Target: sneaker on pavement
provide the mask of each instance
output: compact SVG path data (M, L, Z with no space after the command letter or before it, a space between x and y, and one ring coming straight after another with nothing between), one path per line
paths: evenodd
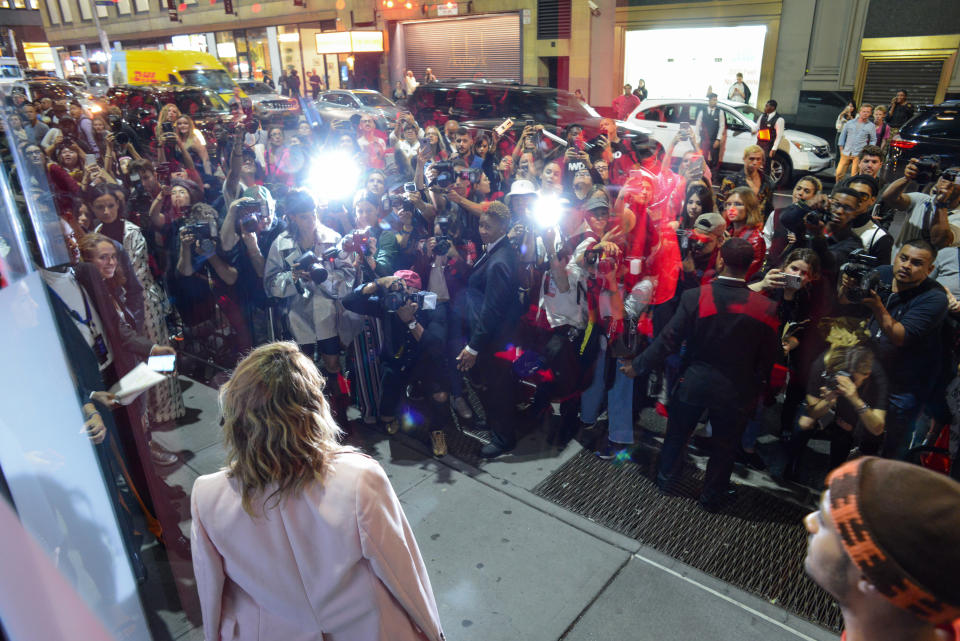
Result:
M448 452L445 437L445 433L441 430L431 431L431 443L434 456L439 457L445 456Z

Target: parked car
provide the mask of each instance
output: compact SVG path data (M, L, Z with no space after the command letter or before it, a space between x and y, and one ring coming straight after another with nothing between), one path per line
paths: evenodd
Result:
M452 118L468 128L492 130L509 117L515 124L505 137L512 140L522 129L527 120L554 129L554 133L561 134L560 130L570 124L579 124L583 129L585 138L589 140L599 135L602 117L590 106L568 91L530 85L523 85L513 81L497 82L487 80L482 82L466 81L445 81L419 85L407 101L409 110L420 125L434 124L441 127ZM636 134L650 135L650 129L645 125L621 121L616 121L622 132L621 137L627 139Z
M336 121L357 120L361 114L369 114L374 117L378 128L386 130L395 119L401 108L377 91L361 89L355 90L333 90L321 92L315 102L319 115L328 121Z
M40 80L34 79L29 79L24 81L13 83L13 86L22 90L30 101L35 101L45 98L50 98L55 102L68 103L76 99L90 114L96 114L102 110L102 106L69 82L57 79Z
M836 152L835 143L838 133L836 129L836 121L838 116L852 98L852 93L848 92L822 91L801 91L799 95L798 107L796 116L789 118L792 126L802 131L819 136L827 140L831 145L831 150Z
M960 100L952 100L935 105L922 106L916 114L900 128L898 134L891 139L887 158L881 175L889 182L902 176L907 162L912 158L924 156L937 156L940 160L940 167L945 168L960 165Z
M296 117L300 114L300 106L298 101L281 95L268 85L260 81L246 80L240 80L236 82L251 100L253 104L254 113L263 120L269 120L281 118Z
M816 173L831 166L833 161L828 141L814 135L790 129L785 129L782 142L770 165L770 177L777 188L788 188L799 175ZM678 132L681 123L695 124L699 112L707 109L707 99L651 99L645 101L630 114L626 121L649 126L659 143L666 148ZM719 101L718 105L725 117L727 140L721 160L721 172L735 172L743 169L743 149L755 143L757 124L762 112L748 104ZM674 150L674 157L680 156L690 148L689 143L679 143Z
M50 71L33 69L25 69L23 72L23 76L28 79L51 79L56 80L58 79L54 73Z
M214 89L195 86L157 84L155 85L120 85L112 87L106 92L105 97L109 104L120 108L125 121L132 127L138 138L141 145L147 146L154 133L160 109L167 103L175 103L182 113L190 116L202 135L211 159L216 157L217 135L222 125L232 118L227 104Z
M93 74L91 75L73 75L68 77L67 80L83 92L87 93L91 97L99 97L104 95L109 86L107 76Z

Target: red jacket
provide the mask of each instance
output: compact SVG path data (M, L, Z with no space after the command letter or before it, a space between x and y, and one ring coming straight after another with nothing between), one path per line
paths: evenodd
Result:
M748 282L753 275L759 271L762 265L766 251L766 245L762 235L762 228L758 226L752 228L748 227L743 229L738 233L733 232L731 227L731 236L745 239L749 241L753 247L754 253L754 259L745 277Z

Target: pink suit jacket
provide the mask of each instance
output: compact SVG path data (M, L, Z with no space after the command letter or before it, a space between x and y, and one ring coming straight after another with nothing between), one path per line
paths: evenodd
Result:
M191 498L193 561L202 610L206 641L282 640L287 641L440 641L444 639L434 595L417 543L397 497L380 464L365 455L353 452L337 453L323 483L311 484L302 494L289 496L278 505L272 500L262 516L252 517L242 508L238 484L223 471L197 478ZM261 497L253 505L259 510L264 503Z

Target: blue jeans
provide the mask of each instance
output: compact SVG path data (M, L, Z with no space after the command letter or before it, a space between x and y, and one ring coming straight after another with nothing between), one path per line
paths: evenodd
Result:
M885 434L880 456L900 460L906 460L914 433L915 424L922 408L923 395L913 392L903 392L899 393L890 393L885 422Z
M599 353L592 382L581 396L581 420L585 423L594 423L599 415L605 398L607 402L608 422L608 437L611 442L622 444L634 444L633 428L633 399L634 381L619 370L619 363L613 363L617 369L612 387L608 391L606 387L605 374L607 363L605 348Z

